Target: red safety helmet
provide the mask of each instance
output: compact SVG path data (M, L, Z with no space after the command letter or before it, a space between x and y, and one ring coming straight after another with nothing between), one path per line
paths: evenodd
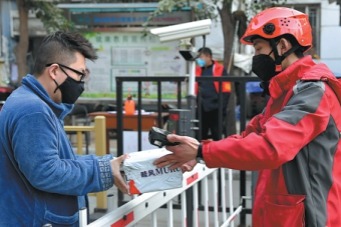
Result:
M242 44L252 45L252 39L258 36L267 39L272 39L285 34L289 34L295 37L299 44L303 47L305 47L305 51L311 48L312 44L312 34L308 16L305 14L296 10L290 8L280 7L272 7L274 8L269 8L261 12L254 17L252 19L249 24L245 33L240 40Z

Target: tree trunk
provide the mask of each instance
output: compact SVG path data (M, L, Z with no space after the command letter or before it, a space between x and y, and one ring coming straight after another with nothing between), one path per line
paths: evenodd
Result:
M19 40L17 45L16 46L15 51L16 61L18 68L18 84L20 84L22 79L27 73L27 55L29 44L28 22L28 11L29 13L28 7L24 0L16 0L18 10L19 18Z
M235 38L235 20L231 11L231 5L232 1L228 0L224 0L222 8L218 9L221 20L223 34L224 40L224 65L229 74L233 65L233 56L234 50L233 46L236 45L233 43ZM235 110L236 102L235 87L232 83L232 90L230 95L228 104L227 109L227 114L225 122L226 132L226 136L231 135L236 133L236 125Z

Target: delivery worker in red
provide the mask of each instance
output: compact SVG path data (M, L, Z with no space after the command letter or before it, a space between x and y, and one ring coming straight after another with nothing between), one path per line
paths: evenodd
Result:
M341 119L341 85L325 64L315 64L310 56L302 56L312 45L311 27L307 15L293 9L280 7L265 9L253 18L241 40L243 44L253 45L255 49L255 55L253 59L253 72L265 82L269 82L268 90L270 97L264 112L254 117L241 135L233 135L219 141L209 141L201 143L194 139L186 136L168 135L169 142L181 142L176 146L166 148L174 153L156 160L155 164L159 166L170 165L174 168L198 157L203 159L208 167L223 167L242 170L258 170L259 174L255 192L252 227L270 227L279 226L292 227L301 226L316 227L320 226L341 227L341 148L340 141Z

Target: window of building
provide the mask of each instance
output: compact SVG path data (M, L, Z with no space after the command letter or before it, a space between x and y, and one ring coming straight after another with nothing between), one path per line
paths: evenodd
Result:
M313 42L313 46L308 52L308 54L312 55L314 59L315 58L319 58L320 54L320 36L321 18L320 5L318 4L304 5L298 4L294 4L292 5L286 5L289 7L293 8L306 14L309 16L309 20L312 27Z

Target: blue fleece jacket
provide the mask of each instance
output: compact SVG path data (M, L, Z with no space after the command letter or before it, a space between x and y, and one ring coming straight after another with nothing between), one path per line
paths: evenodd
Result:
M111 155L100 157L92 155L79 156L75 155L63 127L63 119L72 109L73 105L63 104L58 104L51 100L46 91L33 75L28 75L23 79L22 86L15 90L7 100L0 113L0 226L41 226L49 222L54 226L78 226L78 210L85 206L85 195L90 192L103 191L113 186L113 179L110 166Z

